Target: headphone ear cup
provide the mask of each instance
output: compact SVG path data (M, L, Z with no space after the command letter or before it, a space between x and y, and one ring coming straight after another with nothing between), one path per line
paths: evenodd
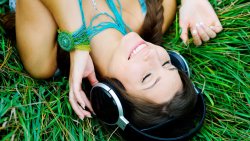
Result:
M97 83L96 85L92 87L90 94L90 100L94 111L97 117L105 123L110 125L114 125L117 121L119 117L119 109L113 95L115 95L113 91L111 90L109 86L103 83Z
M127 118L131 116L129 116L130 111L129 113L130 110L129 101L125 99L123 95L127 93L125 93L122 93L123 90L120 91L119 89L124 89L124 92L125 92L125 88L124 87L121 83L120 81L113 79L107 79L102 82L107 85L114 91L120 102L122 106L123 111L123 115ZM118 88L119 87L121 88Z
M121 95L114 85L108 81L98 82L95 86L94 85L90 93L90 99L93 109L96 114L97 117L106 123L110 125L112 125L116 124L119 118L119 116L124 115L125 108L123 107L126 107L124 101L123 97Z

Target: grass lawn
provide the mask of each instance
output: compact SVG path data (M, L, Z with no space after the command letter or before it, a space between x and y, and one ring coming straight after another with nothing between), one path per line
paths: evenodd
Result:
M206 119L203 126L200 131L192 140L250 140L250 2L247 0L210 0L219 16L224 29L216 38L209 41L201 46L197 47L191 43L187 47L182 43L179 37L178 19L176 20L169 31L164 37L164 46L170 49L178 50L184 57L188 59L192 74L192 79L197 86L203 89L206 98L207 112ZM63 77L47 80L37 80L33 79L25 72L18 56L16 48L10 41L5 38L3 29L0 26L0 127L0 140L77 140L92 141L121 140L121 137L116 127L107 127L103 125L95 119L84 119L84 121L79 120L73 111L68 101L68 78ZM0 5L0 13L6 12L8 8L7 4Z

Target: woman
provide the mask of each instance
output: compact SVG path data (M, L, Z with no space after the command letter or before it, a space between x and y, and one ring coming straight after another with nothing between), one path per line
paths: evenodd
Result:
M162 33L165 32L172 22L176 11L176 0L170 0L147 1L141 0L137 1L133 0L119 0L114 2L109 0L82 0L82 2L65 0L17 0L16 7L16 34L17 44L20 56L26 70L35 78L48 78L54 75L57 68L57 61L56 61L58 46L56 39L58 30L72 33L79 30L85 24L88 28L90 24L97 25L99 23L110 22L112 18L116 19L117 28L108 28L92 36L90 40L91 52L85 50L73 49L70 53L70 66L69 83L70 87L69 100L76 114L82 119L85 117L91 117L92 108L90 103L85 94L81 88L82 78L87 77L92 85L98 82L95 75L93 64L102 77L107 78L117 85L118 88L125 93L124 95L128 100L146 105L152 105L151 109L158 108L161 112L153 110L155 114L148 113L145 115L142 106L135 106L136 108L132 118L138 123L141 116L148 116L149 118L142 123L146 125L154 124L171 115L178 116L182 116L192 109L195 99L194 93L190 82L187 77L177 70L171 65L169 56L164 49L159 46ZM194 44L199 45L203 42L215 37L217 33L221 31L222 27L213 9L207 0L181 0L182 4L180 10L180 25L182 29L181 38L186 45L188 41L188 30L190 30L194 40ZM103 15L98 17L96 15L103 12L108 13L108 16ZM175 100L184 104L168 104ZM86 105L90 112L84 109ZM114 15L114 10L119 11ZM90 21L95 17L95 21ZM83 13L79 12L83 9Z

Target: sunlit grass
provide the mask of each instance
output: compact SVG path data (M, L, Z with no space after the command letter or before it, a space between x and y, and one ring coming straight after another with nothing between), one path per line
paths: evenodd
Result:
M188 60L192 74L192 79L197 86L203 89L206 98L207 112L205 123L201 130L193 139L196 140L250 140L250 41L250 3L246 0L229 0L225 1L213 0L209 1L214 5L222 23L224 30L215 38L206 43L201 46L197 47L191 43L186 47L179 38L178 19L173 25L171 29L164 37L164 46L178 51ZM2 28L0 28L1 35L0 36L0 139L5 140L77 140L95 141L121 140L121 137L115 128L106 127L102 125L95 119L85 119L82 121L75 115L68 101L68 80L65 76L54 79L44 80L37 80L33 79L24 71L16 50L15 46L4 37ZM6 5L0 7L0 12L3 13L8 9Z

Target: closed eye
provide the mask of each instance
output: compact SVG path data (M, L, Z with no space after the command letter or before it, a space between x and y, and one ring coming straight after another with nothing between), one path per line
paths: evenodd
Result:
M162 66L166 66L165 65L170 63L169 59L168 61L164 62Z
M167 66L165 65L170 64L171 64L169 59L168 61L164 62L162 66L166 66L167 69L170 70L176 70L176 67L172 66L174 65Z
M147 78L152 74L150 73L148 74L142 79L142 84L146 79ZM168 60L161 65L164 66L167 64L170 64L170 60ZM174 70L176 68L170 68L170 70Z
M152 74L150 73L148 74L143 78L142 83L144 82L146 78L147 78Z

